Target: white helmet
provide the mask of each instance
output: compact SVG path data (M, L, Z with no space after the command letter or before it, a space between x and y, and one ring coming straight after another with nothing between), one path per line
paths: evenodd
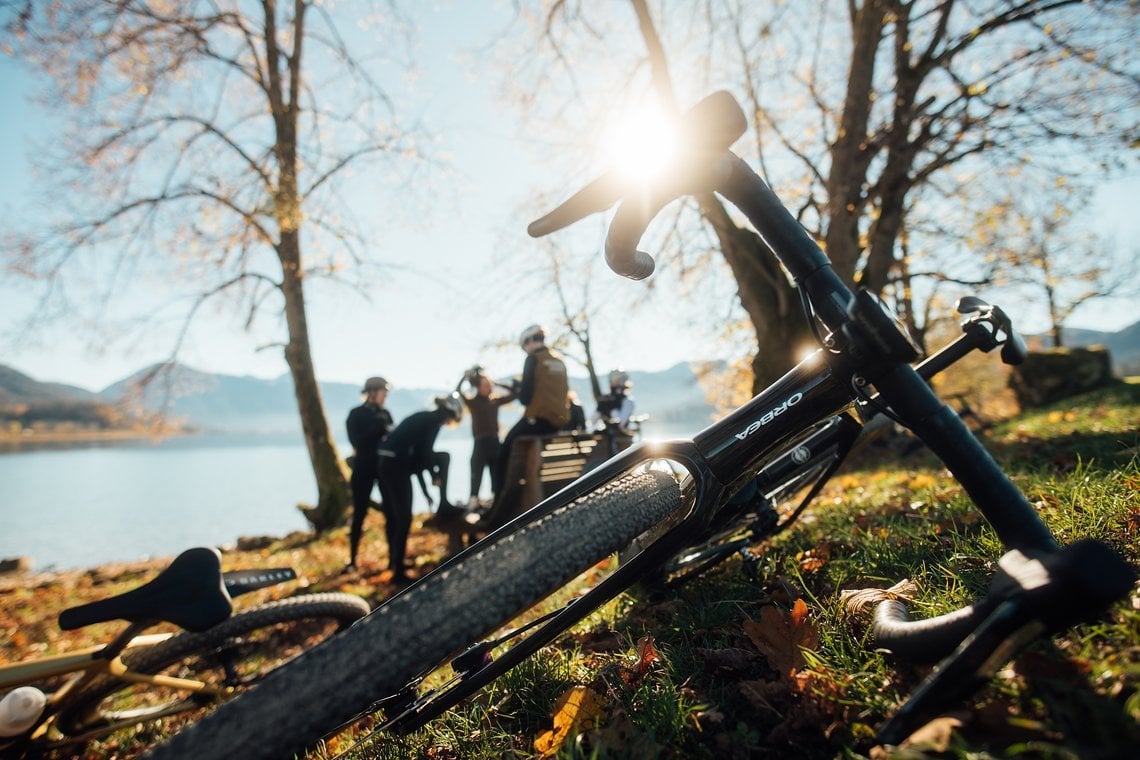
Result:
M434 399L437 408L444 410L456 421L461 420L463 413L463 404L458 394L454 392L446 396L441 396Z
M612 370L609 374L609 383L611 388L621 387L626 388L630 387L631 383L629 374L621 368Z
M520 333L519 340L520 347L524 348L529 341L534 340L543 340L545 337L545 330L540 324L532 324L526 328Z

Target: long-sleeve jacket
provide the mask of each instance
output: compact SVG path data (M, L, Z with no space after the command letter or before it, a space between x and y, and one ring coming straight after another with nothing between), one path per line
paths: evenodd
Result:
M364 403L350 411L346 421L346 425L349 441L356 453L354 468L363 468L368 471L374 471L378 466L377 453L383 440L395 423L390 413L386 408Z
M409 473L430 469L434 444L447 413L438 410L416 412L401 421L380 446L381 456L393 459L409 468Z

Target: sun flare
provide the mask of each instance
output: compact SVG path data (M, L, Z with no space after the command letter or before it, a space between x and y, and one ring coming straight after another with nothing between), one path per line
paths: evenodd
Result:
M610 165L629 179L642 181L659 175L667 168L678 153L678 137L676 127L655 108L641 110L627 116L608 130L604 139L604 148Z

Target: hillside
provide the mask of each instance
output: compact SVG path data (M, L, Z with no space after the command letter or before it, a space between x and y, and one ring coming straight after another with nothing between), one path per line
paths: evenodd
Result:
M159 374L140 391L138 382L154 371L148 367L96 393L67 384L38 381L12 368L0 365L0 426L15 420L24 425L71 422L100 429L138 425L137 420L160 412L176 424L203 431L257 433L291 433L300 431L290 377L286 374L273 379L206 373L183 365ZM648 414L653 425L699 429L709 422L713 412L689 364L680 363L659 372L630 371L637 414ZM1140 374L1140 321L1114 333L1072 328L1065 331L1065 342L1072 347L1103 345L1111 352L1115 374L1123 376ZM452 387L395 387L389 397L388 405L397 420L430 406L432 397L452 391ZM358 384L321 382L321 391L329 421L337 425L360 400ZM571 377L571 384L589 413L594 403L587 377ZM1026 336L1031 347L1042 348L1051 344L1047 335ZM505 408L502 420L509 425L519 408L515 405Z
M35 431L38 438L59 437L70 438L100 436L129 432L134 434L146 427L144 420L128 412L119 403L111 403L84 389L64 384L40 382L12 368L0 365L0 440L21 438L29 431Z
M1066 328L1063 333L1062 340L1069 347L1076 348L1097 345L1105 346L1111 354L1114 374L1118 376L1140 375L1140 321L1137 322L1116 332L1107 332L1077 328ZM1026 336L1032 347L1048 347L1052 345L1051 337L1045 335Z
M173 421L194 429L217 432L272 433L300 431L291 381L287 374L274 379L206 373L181 364L142 383L154 369L143 369L95 393L55 383L40 383L10 368L0 367L0 408L34 403L72 412L79 408L130 408L146 414L161 412ZM690 366L682 363L660 372L630 371L637 414L648 414L654 422L669 426L704 427L712 412ZM360 387L356 384L325 382L320 386L329 422L337 425L360 400ZM450 392L453 388L395 388L390 393L388 406L397 420L430 405L433 397ZM593 406L588 378L571 378L571 384L589 412ZM517 404L506 408L501 419L508 424L519 411Z
M0 405L61 401L96 401L96 394L79 387L57 383L38 381L10 367L0 365Z

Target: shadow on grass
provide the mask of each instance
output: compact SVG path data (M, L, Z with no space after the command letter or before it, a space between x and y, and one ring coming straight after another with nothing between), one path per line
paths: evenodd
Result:
M1080 461L1100 469L1114 469L1122 466L1140 453L1140 432L1134 431L1128 433L1116 432L1088 433L1074 432L1047 438L1029 437L1020 440L1007 438L994 439L986 438L983 442L992 455L1001 463L1012 468L1023 467L1049 467L1065 472L1073 470Z

